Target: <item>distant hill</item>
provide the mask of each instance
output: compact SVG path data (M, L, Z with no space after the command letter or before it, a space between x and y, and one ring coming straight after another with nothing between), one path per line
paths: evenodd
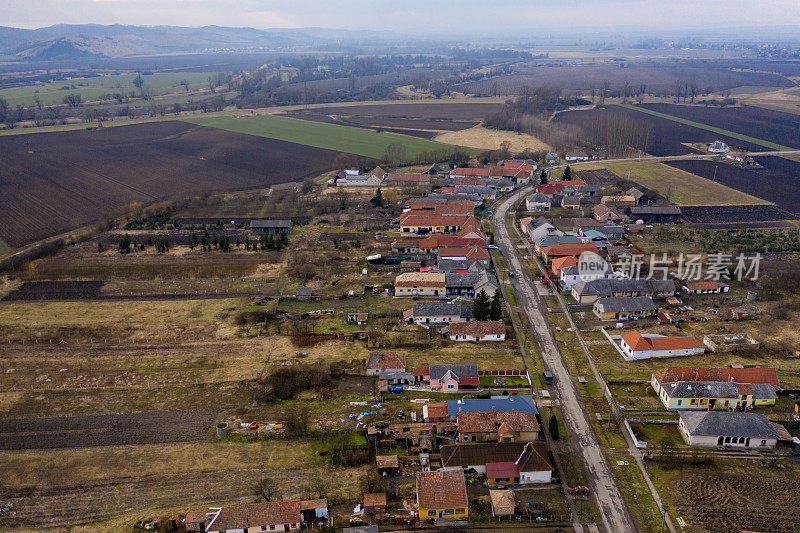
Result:
M353 32L321 28L260 30L251 28L238 28L214 26L197 27L101 25L88 24L84 25L58 25L31 30L7 27L0 27L0 53L23 60L58 60L97 57L118 57L171 54L179 53L294 50L333 45L344 42L356 44L360 41L374 44L374 39L378 32ZM385 43L387 32L380 32Z

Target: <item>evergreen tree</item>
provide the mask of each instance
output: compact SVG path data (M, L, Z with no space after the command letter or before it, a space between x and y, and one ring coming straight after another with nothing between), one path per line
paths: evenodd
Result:
M375 207L382 207L384 206L384 202L382 194L381 188L379 187L376 192L375 196L370 200L370 203Z
M473 303L472 310L475 320L484 321L489 318L491 311L491 303L489 298L485 291L481 290L476 296Z
M490 311L490 320L502 320L502 308L500 291L498 288L495 292L491 302Z
M541 171L540 176L540 183L542 184L546 184L548 181L546 169L543 168Z
M563 176L562 180L571 180L572 178L572 172L570 166L566 166L564 170Z
M551 412L549 424L549 430L552 440L556 443L559 439L559 425L558 420L554 413Z

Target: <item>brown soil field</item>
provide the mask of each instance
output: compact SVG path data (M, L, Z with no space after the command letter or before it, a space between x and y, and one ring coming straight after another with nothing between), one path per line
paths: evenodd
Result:
M0 450L16 450L50 448L63 448L141 444L152 444L201 440L208 437L218 412L211 410L195 410L193 411L162 411L122 414L110 414L54 417L36 417L0 419Z
M795 511L800 505L800 493L797 489L800 479L795 472L776 469L759 469L756 473L749 469L735 468L728 471L712 470L683 472L664 486L670 494L680 515L690 523L694 532L725 533L744 530L783 533L800 531L800 516Z
M488 115L502 109L503 103L451 103L443 101L438 103L434 102L418 103L386 104L369 104L353 106L327 106L323 108L308 110L309 113L320 114L328 116L341 116L367 118L375 120L380 119L410 120L455 121L476 122L481 121ZM404 127L399 124L387 124L387 126ZM450 129L448 128L422 128L426 129ZM295 118L303 118L300 114Z
M507 142L511 144L510 150L514 152L521 152L527 149L534 151L551 150L550 146L534 136L507 131L490 129L480 126L476 126L471 128L453 132L444 133L435 137L438 142L481 149L494 150L499 149L502 142Z
M321 110L290 111L283 115L306 120L371 129L378 128L390 131L419 130L459 130L469 128L477 124L477 120L467 121L460 121L447 118L413 118L402 115L388 116L381 115L343 114L318 112ZM362 106L349 108L350 114L355 110L361 110ZM397 105L391 107L401 107Z
M136 201L146 203L206 192L258 188L271 184L317 176L329 168L337 152L173 121L90 130L0 137L0 237L13 248L101 221L105 215L116 213L126 205Z

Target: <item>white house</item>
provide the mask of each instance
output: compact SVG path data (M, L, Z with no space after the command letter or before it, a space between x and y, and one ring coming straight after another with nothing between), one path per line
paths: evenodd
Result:
M543 218L539 218L530 224L527 229L528 234L533 242L539 242L548 237L553 236L563 236L564 232L560 230L555 226Z
M527 212L543 212L551 210L552 199L544 194L538 192L528 197L525 199Z
M748 412L701 411L680 411L679 428L684 440L691 446L716 447L720 446L738 448L765 449L773 449L777 447L778 440L792 439L786 430L769 421L763 414Z
M635 330L624 334L620 338L619 345L627 360L638 360L659 357L670 357L687 356L704 353L706 347L693 336L670 337L655 335L649 335L645 336Z
M506 330L506 325L501 319L496 321L477 321L452 323L449 327L449 339L453 341L471 341L476 342L493 341L497 342L505 340Z
M598 271L586 271L586 269L581 270L580 265L565 267L560 270L560 278L565 290L571 290L572 286L581 281L592 281L596 279L612 279L614 276L614 270L607 262L604 270Z

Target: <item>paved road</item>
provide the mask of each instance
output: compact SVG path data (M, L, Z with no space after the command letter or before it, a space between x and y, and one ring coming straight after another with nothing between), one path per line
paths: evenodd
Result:
M529 191L530 186L517 192L501 203L494 212L492 220L495 234L495 241L503 255L510 271L514 273L513 283L519 304L524 311L538 344L546 367L554 374L555 382L551 390L558 402L575 452L580 453L585 469L587 481L594 497L603 527L608 533L629 532L636 531L636 527L593 430L582 403L578 395L569 372L565 365L545 316L541 301L532 280L527 275L513 240L506 225L506 216L512 206Z

